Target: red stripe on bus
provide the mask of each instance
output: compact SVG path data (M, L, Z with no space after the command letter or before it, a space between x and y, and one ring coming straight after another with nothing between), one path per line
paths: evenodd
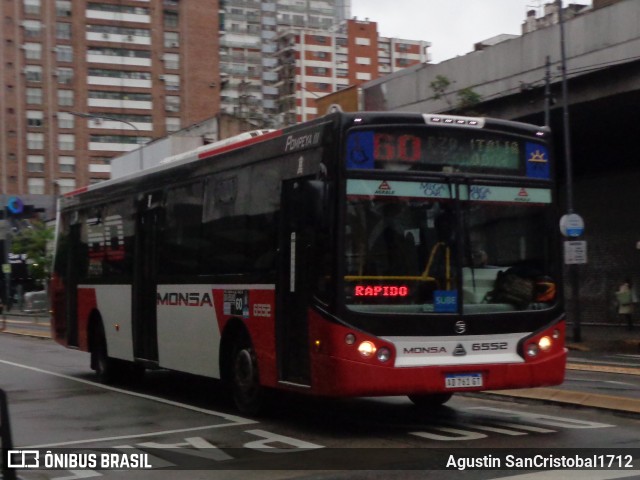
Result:
M71 197L85 192L88 191L89 186L85 186L67 193L63 194L64 197Z
M198 159L203 159L247 146L267 140L278 137L282 135L282 130L276 130L276 131L257 136L252 138L220 147L209 151L203 152L198 155Z

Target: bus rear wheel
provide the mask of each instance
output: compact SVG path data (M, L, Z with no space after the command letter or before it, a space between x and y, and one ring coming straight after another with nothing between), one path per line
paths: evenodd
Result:
M231 374L230 378L233 401L240 412L248 414L256 414L263 410L265 397L264 389L260 386L257 361L256 355L250 340L246 335L240 335L236 340L232 351L231 364Z
M419 394L409 395L408 398L417 406L423 408L431 408L438 407L444 404L451 399L453 393L435 393L433 394Z

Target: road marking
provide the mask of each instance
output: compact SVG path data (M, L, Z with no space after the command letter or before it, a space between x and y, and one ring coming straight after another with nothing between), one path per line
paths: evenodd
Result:
M85 440L35 446L27 448L47 448L51 447L92 442L97 442L150 436L164 434L207 429L212 428L220 428L232 426L246 425L259 423L257 421L225 413L198 407L141 393L128 391L123 389L46 370L39 368L0 359L0 363L7 365L24 369L65 379L103 389L147 400L212 416L223 418L231 423L219 425L211 425L171 431L125 436L100 438Z
M138 434L134 434L121 436L105 437L96 438L54 443L20 447L22 449L31 449L54 448L63 447L73 445L79 445L87 443L93 443L115 441L139 438L151 437L163 435L196 431L210 429L222 428L236 426L240 424L219 424L217 425L211 425L181 429L161 431Z
M569 363L565 366L567 370L577 370L594 372L622 374L640 376L640 369L632 367L623 367L611 362L598 362L598 364L591 364L590 360L585 360L578 363Z
M497 478L494 480L555 480L559 478L566 480L612 480L620 478L626 478L639 475L637 470L630 471L624 470L596 470L592 471L580 470L575 471L563 470L551 470L545 471Z

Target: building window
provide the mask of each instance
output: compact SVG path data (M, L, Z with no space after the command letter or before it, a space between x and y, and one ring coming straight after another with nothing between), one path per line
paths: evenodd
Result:
M43 111L28 110L27 113L27 127L43 127Z
M42 53L42 45L37 43L24 43L25 58L28 60L40 60Z
M164 27L167 28L178 28L179 24L179 20L177 12L169 11L165 10L163 13L164 15L163 19Z
M60 173L67 173L71 174L75 173L75 157L69 156L60 156L58 160Z
M71 39L71 23L56 22L56 38L59 39L67 40Z
M24 29L24 33L25 37L32 38L36 38L41 35L42 27L42 23L37 20L26 20L21 23Z
M165 53L164 55L163 53L163 58L165 69L179 69L179 55L174 53Z
M56 15L62 17L70 17L71 15L71 0L56 0L55 4L56 8Z
M35 65L27 65L24 70L25 76L25 80L28 82L36 82L40 83L42 80L42 67Z
M175 48L179 47L179 34L176 32L164 32L164 47L167 48Z
M28 193L34 195L43 195L45 192L45 179L41 178L29 178L28 181Z
M120 92L106 91L88 91L88 98L93 99L103 99L124 100L139 101L143 101L152 102L152 95L147 93Z
M24 10L25 14L32 15L40 15L41 11L41 0L24 0Z
M57 179L56 183L58 187L58 194L63 195L72 191L76 189L76 183L75 179Z
M43 155L27 155L27 171L30 173L44 173L44 164L45 160Z
M72 90L58 90L57 94L58 96L58 105L61 106L73 106L74 104L74 91Z
M58 148L61 150L75 150L75 134L58 134Z
M356 37L355 41L356 45L365 46L370 46L370 39L368 38L360 37Z
M26 100L27 104L32 105L41 105L43 100L43 93L41 88L26 88Z
M27 148L30 149L39 150L44 148L44 133L39 133L27 132Z
M165 74L164 77L165 89L170 90L179 90L180 86L180 79L179 75L171 74Z
M69 85L73 83L73 69L64 67L58 67L56 71L57 71L58 83L59 84Z
M181 126L180 118L176 117L166 117L166 126L167 132L175 132L179 130L180 130Z
M65 45L58 45L56 48L56 57L57 61L62 62L73 62L73 51L71 46Z
M176 112L180 110L180 97L178 96L173 96L167 95L165 98L165 110L171 112Z
M69 113L67 112L58 112L58 127L61 129L70 129L74 128L74 121L75 117Z

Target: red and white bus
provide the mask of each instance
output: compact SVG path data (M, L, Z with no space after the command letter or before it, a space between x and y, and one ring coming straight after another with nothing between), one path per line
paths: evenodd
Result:
M238 407L245 412L257 411L267 390L282 389L329 397L407 395L418 405L444 404L454 392L522 388L562 383L566 359L564 314L559 290L561 275L552 153L547 128L502 120L412 113L333 113L320 119L225 145L212 145L165 160L148 170L96 184L65 195L59 205L52 296L54 338L65 346L91 352L91 366L105 382L129 366L175 370L227 381Z

